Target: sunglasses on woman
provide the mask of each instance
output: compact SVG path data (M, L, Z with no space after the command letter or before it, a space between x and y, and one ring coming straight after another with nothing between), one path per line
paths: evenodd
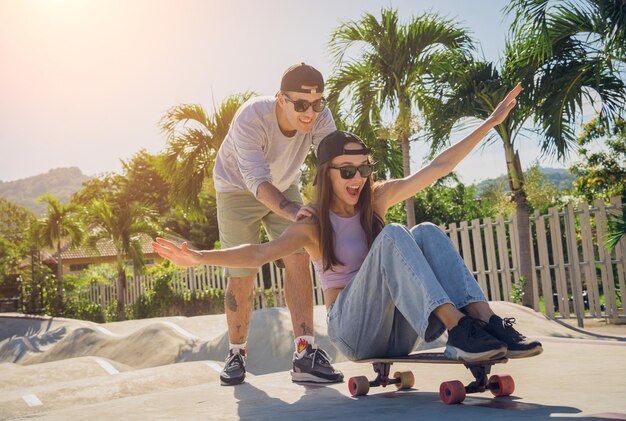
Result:
M293 100L283 93L285 100L294 104L294 110L297 112L305 112L308 108L312 106L313 110L318 113L322 112L326 106L326 99L323 97L315 101L311 102L303 99Z
M363 164L358 166L354 166L350 165L338 167L334 166L330 166L331 169L336 169L340 171L340 175L342 179L351 179L355 176L358 170L361 177L365 178L369 177L372 173L374 169L374 164Z

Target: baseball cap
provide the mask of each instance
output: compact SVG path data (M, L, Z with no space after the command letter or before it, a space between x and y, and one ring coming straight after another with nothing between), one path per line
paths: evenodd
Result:
M368 155L371 151L359 137L351 133L337 130L324 137L318 146L317 155L317 164L318 166L327 162L337 156L344 155ZM363 149L345 150L344 146L349 143L356 143L361 145Z
M306 93L322 93L324 89L324 80L322 74L313 67L302 62L291 66L285 71L282 77L280 88L281 91L288 91Z

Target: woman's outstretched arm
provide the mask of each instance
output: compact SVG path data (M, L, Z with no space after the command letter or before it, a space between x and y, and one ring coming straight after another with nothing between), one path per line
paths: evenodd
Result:
M315 226L310 220L302 220L294 223L287 228L279 238L262 244L246 244L226 249L216 250L195 250L188 248L186 241L179 247L174 243L159 237L152 244L153 249L162 257L179 266L190 267L203 264L230 267L245 268L256 268L266 263L289 255L301 248L309 248L314 244Z
M375 206L378 212L385 213L388 208L414 195L421 190L427 187L439 179L449 174L487 134L490 130L504 121L516 104L516 98L523 88L518 84L498 105L491 115L477 128L464 138L440 153L426 166L417 172L407 177L400 179L394 179L384 182L377 187L375 197Z

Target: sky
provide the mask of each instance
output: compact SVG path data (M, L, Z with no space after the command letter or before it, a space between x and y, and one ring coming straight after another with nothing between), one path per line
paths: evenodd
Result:
M426 12L434 12L457 21L470 30L487 60L498 62L511 19L502 12L505 0L415 0L382 2L369 0L321 0L306 3L284 0L235 0L231 1L191 0L0 0L0 181L10 181L44 173L53 168L76 166L89 176L121 170L121 160L128 160L142 148L151 153L162 151L166 146L165 136L159 130L158 121L168 108L181 103L200 103L208 112L231 94L252 90L259 94L272 95L277 91L283 71L292 64L303 61L315 66L326 76L331 74L333 62L328 49L329 34L343 22L359 19L366 11L378 16L382 7L397 8L402 22ZM487 148L478 147L456 168L462 180L469 183L506 173L502 145L495 143ZM526 138L518 145L522 164L525 168L540 157L535 141ZM425 144L417 142L412 149L412 172L423 164ZM542 166L563 167L569 164L540 159ZM452 139L457 139L464 133L456 133Z

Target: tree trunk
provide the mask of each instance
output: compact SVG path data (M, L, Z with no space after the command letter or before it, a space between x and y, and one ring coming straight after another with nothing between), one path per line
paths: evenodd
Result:
M403 172L405 177L410 176L410 155L409 148L410 150L409 142L408 138L401 140L403 159ZM413 196L405 200L405 204L407 219L407 226L409 229L416 225L416 220Z
M518 228L519 248L519 255L520 273L524 279L522 305L532 308L534 307L532 273L533 270L531 257L532 249L530 234L530 228L528 204L524 190L521 189L514 192L514 200L516 203L516 216Z
M528 202L523 187L523 173L519 159L519 154L515 151L510 143L505 142L505 155L507 159L507 168L510 188L513 194L512 200L516 203L516 215L519 244L519 257L520 275L524 280L522 301L522 305L532 308L534 307L534 295L532 279L532 273L533 269L531 260L532 246L530 236L530 228Z
M126 277L124 267L118 268L117 289L117 306L118 320L122 321L125 320L125 303L126 281Z
M61 315L63 311L64 302L63 283L62 284L63 277L62 272L63 274L61 251L61 245L59 240L57 247L57 290L56 303L55 307L56 309L57 315Z
M403 173L404 177L408 177L411 173L410 168L410 145L409 140L411 135L410 130L411 121L412 117L411 112L411 105L408 97L400 96L399 99L399 114L396 123L396 130L398 138L401 143L403 163ZM407 219L407 226L409 229L416 225L416 221L413 197L411 197L405 200L405 204Z

